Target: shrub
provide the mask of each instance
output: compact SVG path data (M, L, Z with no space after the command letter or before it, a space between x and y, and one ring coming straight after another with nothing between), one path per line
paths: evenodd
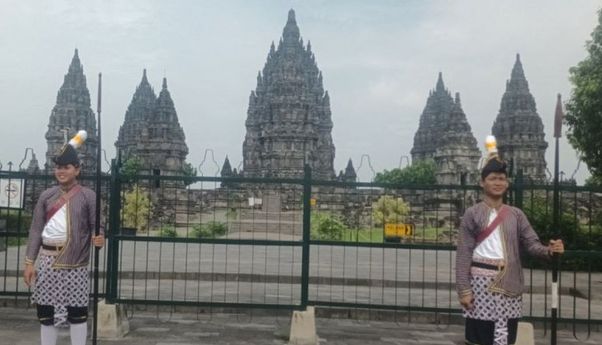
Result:
M390 195L383 195L376 202L372 204L372 209L373 219L376 226L383 226L387 223L404 223L406 218L410 211L409 205L400 197L396 198Z
M124 202L122 212L123 227L135 228L139 231L144 231L148 230L148 225L151 207L151 202L145 190L137 185L134 185L133 189L124 194Z
M177 232L174 226L165 226L161 228L159 232L159 236L163 237L176 238L177 236Z
M227 226L225 223L214 221L203 224L195 224L191 233L192 237L201 238L214 238L222 236L227 233Z
M345 232L347 228L343 223L337 216L329 214L323 213L316 213L312 215L311 224L311 237L318 240L342 240Z

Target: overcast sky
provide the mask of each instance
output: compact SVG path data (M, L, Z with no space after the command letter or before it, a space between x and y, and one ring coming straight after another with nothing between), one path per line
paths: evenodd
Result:
M342 170L351 157L363 180L371 179L372 174L362 155L368 155L375 171L399 167L401 156L409 156L418 122L430 89L434 89L438 72L442 72L446 87L453 93L460 91L464 110L481 149L485 136L489 134L517 53L521 55L524 70L544 124L549 147L546 156L549 169L553 168L553 119L557 92L567 100L571 90L568 69L586 57L585 44L597 22L597 11L602 5L600 1L553 1L549 0L513 1L318 1L150 1L146 0L110 1L40 1L0 0L0 163L21 162L26 147L32 147L43 165L46 146L44 137L51 111L74 51L77 47L96 111L97 73L103 72L103 146L111 158L115 153L114 144L127 107L145 68L157 94L165 75L190 151L188 161L198 167L207 149L212 149L220 167L227 154L235 168L241 161L249 93L255 88L257 72L263 68L271 42L278 42L290 8L294 8L304 43L310 41L331 99L333 138L336 147L335 170ZM561 169L570 177L577 165L576 154L563 137L561 144ZM205 175L214 175L217 168L207 161L202 168ZM580 182L589 174L583 164L576 176Z

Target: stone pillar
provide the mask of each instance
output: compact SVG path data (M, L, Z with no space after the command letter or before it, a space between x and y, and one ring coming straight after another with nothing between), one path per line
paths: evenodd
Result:
M103 300L98 303L98 339L116 339L123 338L129 331L129 324L122 305L114 304L106 304L105 300Z
M314 307L307 307L306 311L294 311L292 317L291 328L288 345L318 345L318 340L315 323L315 312Z

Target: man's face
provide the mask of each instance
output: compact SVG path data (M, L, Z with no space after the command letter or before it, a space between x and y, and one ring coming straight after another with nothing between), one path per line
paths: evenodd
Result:
M56 165L54 171L55 176L60 185L68 185L72 183L80 173L80 167L76 167L71 164L66 165Z
M480 184L484 191L487 196L495 198L502 197L506 191L508 187L508 182L506 174L495 172L491 172L486 178L481 180Z

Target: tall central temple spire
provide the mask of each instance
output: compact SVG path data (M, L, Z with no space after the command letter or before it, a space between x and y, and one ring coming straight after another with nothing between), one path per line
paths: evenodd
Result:
M272 42L263 71L258 74L256 90L250 93L246 124L247 133L243 145L243 176L260 177L268 176L277 177L302 177L304 163L311 165L315 179L335 179L333 165L335 150L331 135L333 124L331 119L330 102L328 92L324 92L322 74L318 68L309 42L305 48L295 18L295 12L291 9L277 49Z

